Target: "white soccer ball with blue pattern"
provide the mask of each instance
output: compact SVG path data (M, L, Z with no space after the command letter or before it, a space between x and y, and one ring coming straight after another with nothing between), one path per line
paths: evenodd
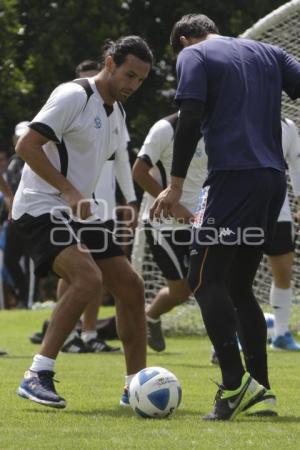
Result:
M129 402L134 411L140 416L144 418L160 418L167 417L173 413L178 407L181 401L182 391L179 381L174 374L166 369L159 367L150 367L142 370L135 375L130 383L129 392Z

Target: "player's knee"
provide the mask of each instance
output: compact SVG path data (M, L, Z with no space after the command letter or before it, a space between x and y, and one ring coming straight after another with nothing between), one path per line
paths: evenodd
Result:
M170 291L170 295L174 303L174 305L179 305L187 301L188 300L190 295L191 295L191 291L188 285L181 285L183 286L170 287L169 293Z
M96 270L89 270L87 271L83 271L76 279L73 284L74 288L77 293L81 292L81 295L85 296L87 301L91 300L102 291L102 277L100 271Z

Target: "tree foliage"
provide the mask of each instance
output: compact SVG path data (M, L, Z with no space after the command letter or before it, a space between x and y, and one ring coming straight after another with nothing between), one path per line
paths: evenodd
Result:
M121 35L138 34L146 38L154 51L156 59L153 71L138 93L133 96L126 106L127 114L134 145L140 145L150 125L159 118L171 112L174 107L172 103L175 85L174 70L174 59L169 44L169 35L174 22L187 13L200 12L208 15L215 20L223 34L236 36L259 19L285 2L281 0L225 0L143 0L38 0L0 0L0 81L1 85L0 98L0 139L10 140L15 124L22 120L30 120L57 84L74 78L74 69L79 62L85 59L100 59L102 41L107 38L115 39Z

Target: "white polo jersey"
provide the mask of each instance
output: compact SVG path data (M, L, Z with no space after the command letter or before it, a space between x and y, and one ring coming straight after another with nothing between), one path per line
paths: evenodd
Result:
M295 124L292 120L288 119L284 119L281 123L282 127L282 145L283 149L284 157L288 166L288 170L291 180L294 195L298 197L300 196L300 139L299 134L297 128ZM284 203L280 212L278 220L279 222L286 221L292 221L291 209L289 203L288 195L287 193Z
M104 164L114 154L118 157L118 150L127 145L127 134L124 113L116 102L111 108L105 104L95 85L94 78L88 78L89 95L84 88L75 82L70 82L60 85L53 91L45 105L35 117L29 126L50 139L43 147L44 152L54 167L62 173L85 198L91 199ZM35 216L50 212L53 207L63 205L68 206L58 191L34 172L29 166L25 164L19 186L15 196L12 213L14 219L18 219L25 213Z
M173 151L174 127L168 118L164 118L155 123L150 130L137 157L147 155L150 159L153 166L150 170L150 173L163 188L170 183L170 175L172 163ZM189 167L183 186L182 195L180 200L180 204L187 208L191 213L195 212L199 199L199 195L204 181L207 175L207 158L204 145L204 141L202 138L198 144L196 150ZM145 193L146 203L142 216L142 220L149 220L149 210L155 199L149 193ZM174 225L177 227L180 225Z

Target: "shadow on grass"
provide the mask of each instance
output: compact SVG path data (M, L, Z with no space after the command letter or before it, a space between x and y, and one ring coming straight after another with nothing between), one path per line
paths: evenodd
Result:
M84 417L95 416L99 415L100 416L112 417L116 418L117 417L128 417L133 415L133 410L130 408L110 409L106 408L100 409L102 408L97 408L89 410L79 410L65 409L49 408L41 406L41 408L33 406L32 408L24 408L24 412L35 414L50 414L48 415L61 414L71 416L80 416Z
M24 412L35 414L45 414L50 415L61 414L69 416L80 416L84 417L101 416L116 418L137 417L133 412L131 408L97 408L89 410L74 410L70 409L60 410L53 408L54 409L40 407L40 408L34 406L33 408L24 408ZM229 424L240 423L238 424L247 423L279 423L283 424L288 423L300 423L300 416L280 416L276 417L272 416L266 417L250 417L239 415L236 420L226 422ZM184 409L182 409L176 412L176 416L179 416L183 419L193 418L198 417L202 423L203 416L207 414L209 410L203 411L199 411ZM210 421L211 424L224 424L224 421ZM143 420L145 419L139 418Z
M300 423L300 415L298 416L279 415L279 416L252 417L242 416L238 416L238 420L240 423L245 422L266 423L264 422L281 423L281 424L288 423Z
M181 367L191 368L202 369L213 369L218 368L218 366L210 364L211 363L203 364L198 364L180 363L172 363L172 362L167 364L168 366Z

